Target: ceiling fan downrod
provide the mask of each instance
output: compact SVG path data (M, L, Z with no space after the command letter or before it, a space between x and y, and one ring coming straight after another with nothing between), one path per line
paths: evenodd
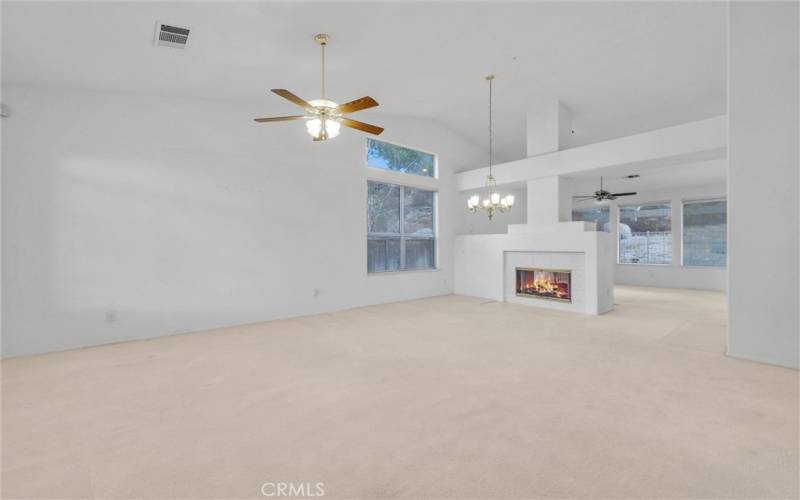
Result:
M325 62L325 48L329 40L329 35L324 33L320 33L315 36L314 39L321 47L321 98L326 100Z

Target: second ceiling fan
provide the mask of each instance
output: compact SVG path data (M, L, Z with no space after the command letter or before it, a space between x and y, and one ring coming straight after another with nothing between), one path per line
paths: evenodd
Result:
M302 115L262 118L256 118L255 121L260 123L297 120L306 120L306 129L315 141L323 141L338 136L341 125L376 135L382 134L384 128L351 119L343 116L354 112L374 107L379 105L372 97L366 96L340 105L326 98L325 79L325 48L329 40L329 35L322 33L315 36L315 40L321 47L322 54L321 77L321 98L308 101L304 100L286 89L271 89L272 92L286 99L304 109L307 114Z
M579 196L573 196L574 199L579 202L591 200L598 204L602 204L618 198L618 197L635 195L638 193L634 192L611 193L603 188L603 178L601 175L600 180L600 190L595 191L593 195Z

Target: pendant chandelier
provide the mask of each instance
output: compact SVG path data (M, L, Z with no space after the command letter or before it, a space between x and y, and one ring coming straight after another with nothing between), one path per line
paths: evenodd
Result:
M492 82L495 75L489 75L485 78L489 83L489 173L486 180L486 197L481 200L479 195L474 195L469 198L467 202L468 208L472 213L476 213L479 208L485 211L489 220L492 220L494 213L497 212L503 213L511 210L514 204L514 196L509 194L503 197L497 192L496 181L492 173L493 152L492 115Z

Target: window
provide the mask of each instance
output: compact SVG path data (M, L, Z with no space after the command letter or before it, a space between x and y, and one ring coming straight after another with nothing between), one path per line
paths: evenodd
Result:
M648 204L621 206L619 210L619 230L618 263L623 264L670 264L672 260L671 209L670 203L653 203Z
M372 273L435 268L435 192L421 189L378 182L368 181L368 272Z
M596 230L608 232L610 231L609 222L609 208L606 204L606 206L595 207L575 208L572 211L572 220L577 221L596 222Z
M372 167L412 174L431 177L435 177L435 158L433 154L427 153L404 147L380 141L371 138L367 140L367 164Z
M726 238L727 222L726 200L714 200L711 201L683 202L683 265L690 266L707 266L722 267L726 265L727 242Z

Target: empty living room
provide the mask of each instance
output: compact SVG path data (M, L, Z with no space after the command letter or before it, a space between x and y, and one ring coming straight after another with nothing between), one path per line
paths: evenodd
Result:
M800 499L800 0L616 1L56 1L4 0L0 2L1 356L0 496L5 499L417 499Z

